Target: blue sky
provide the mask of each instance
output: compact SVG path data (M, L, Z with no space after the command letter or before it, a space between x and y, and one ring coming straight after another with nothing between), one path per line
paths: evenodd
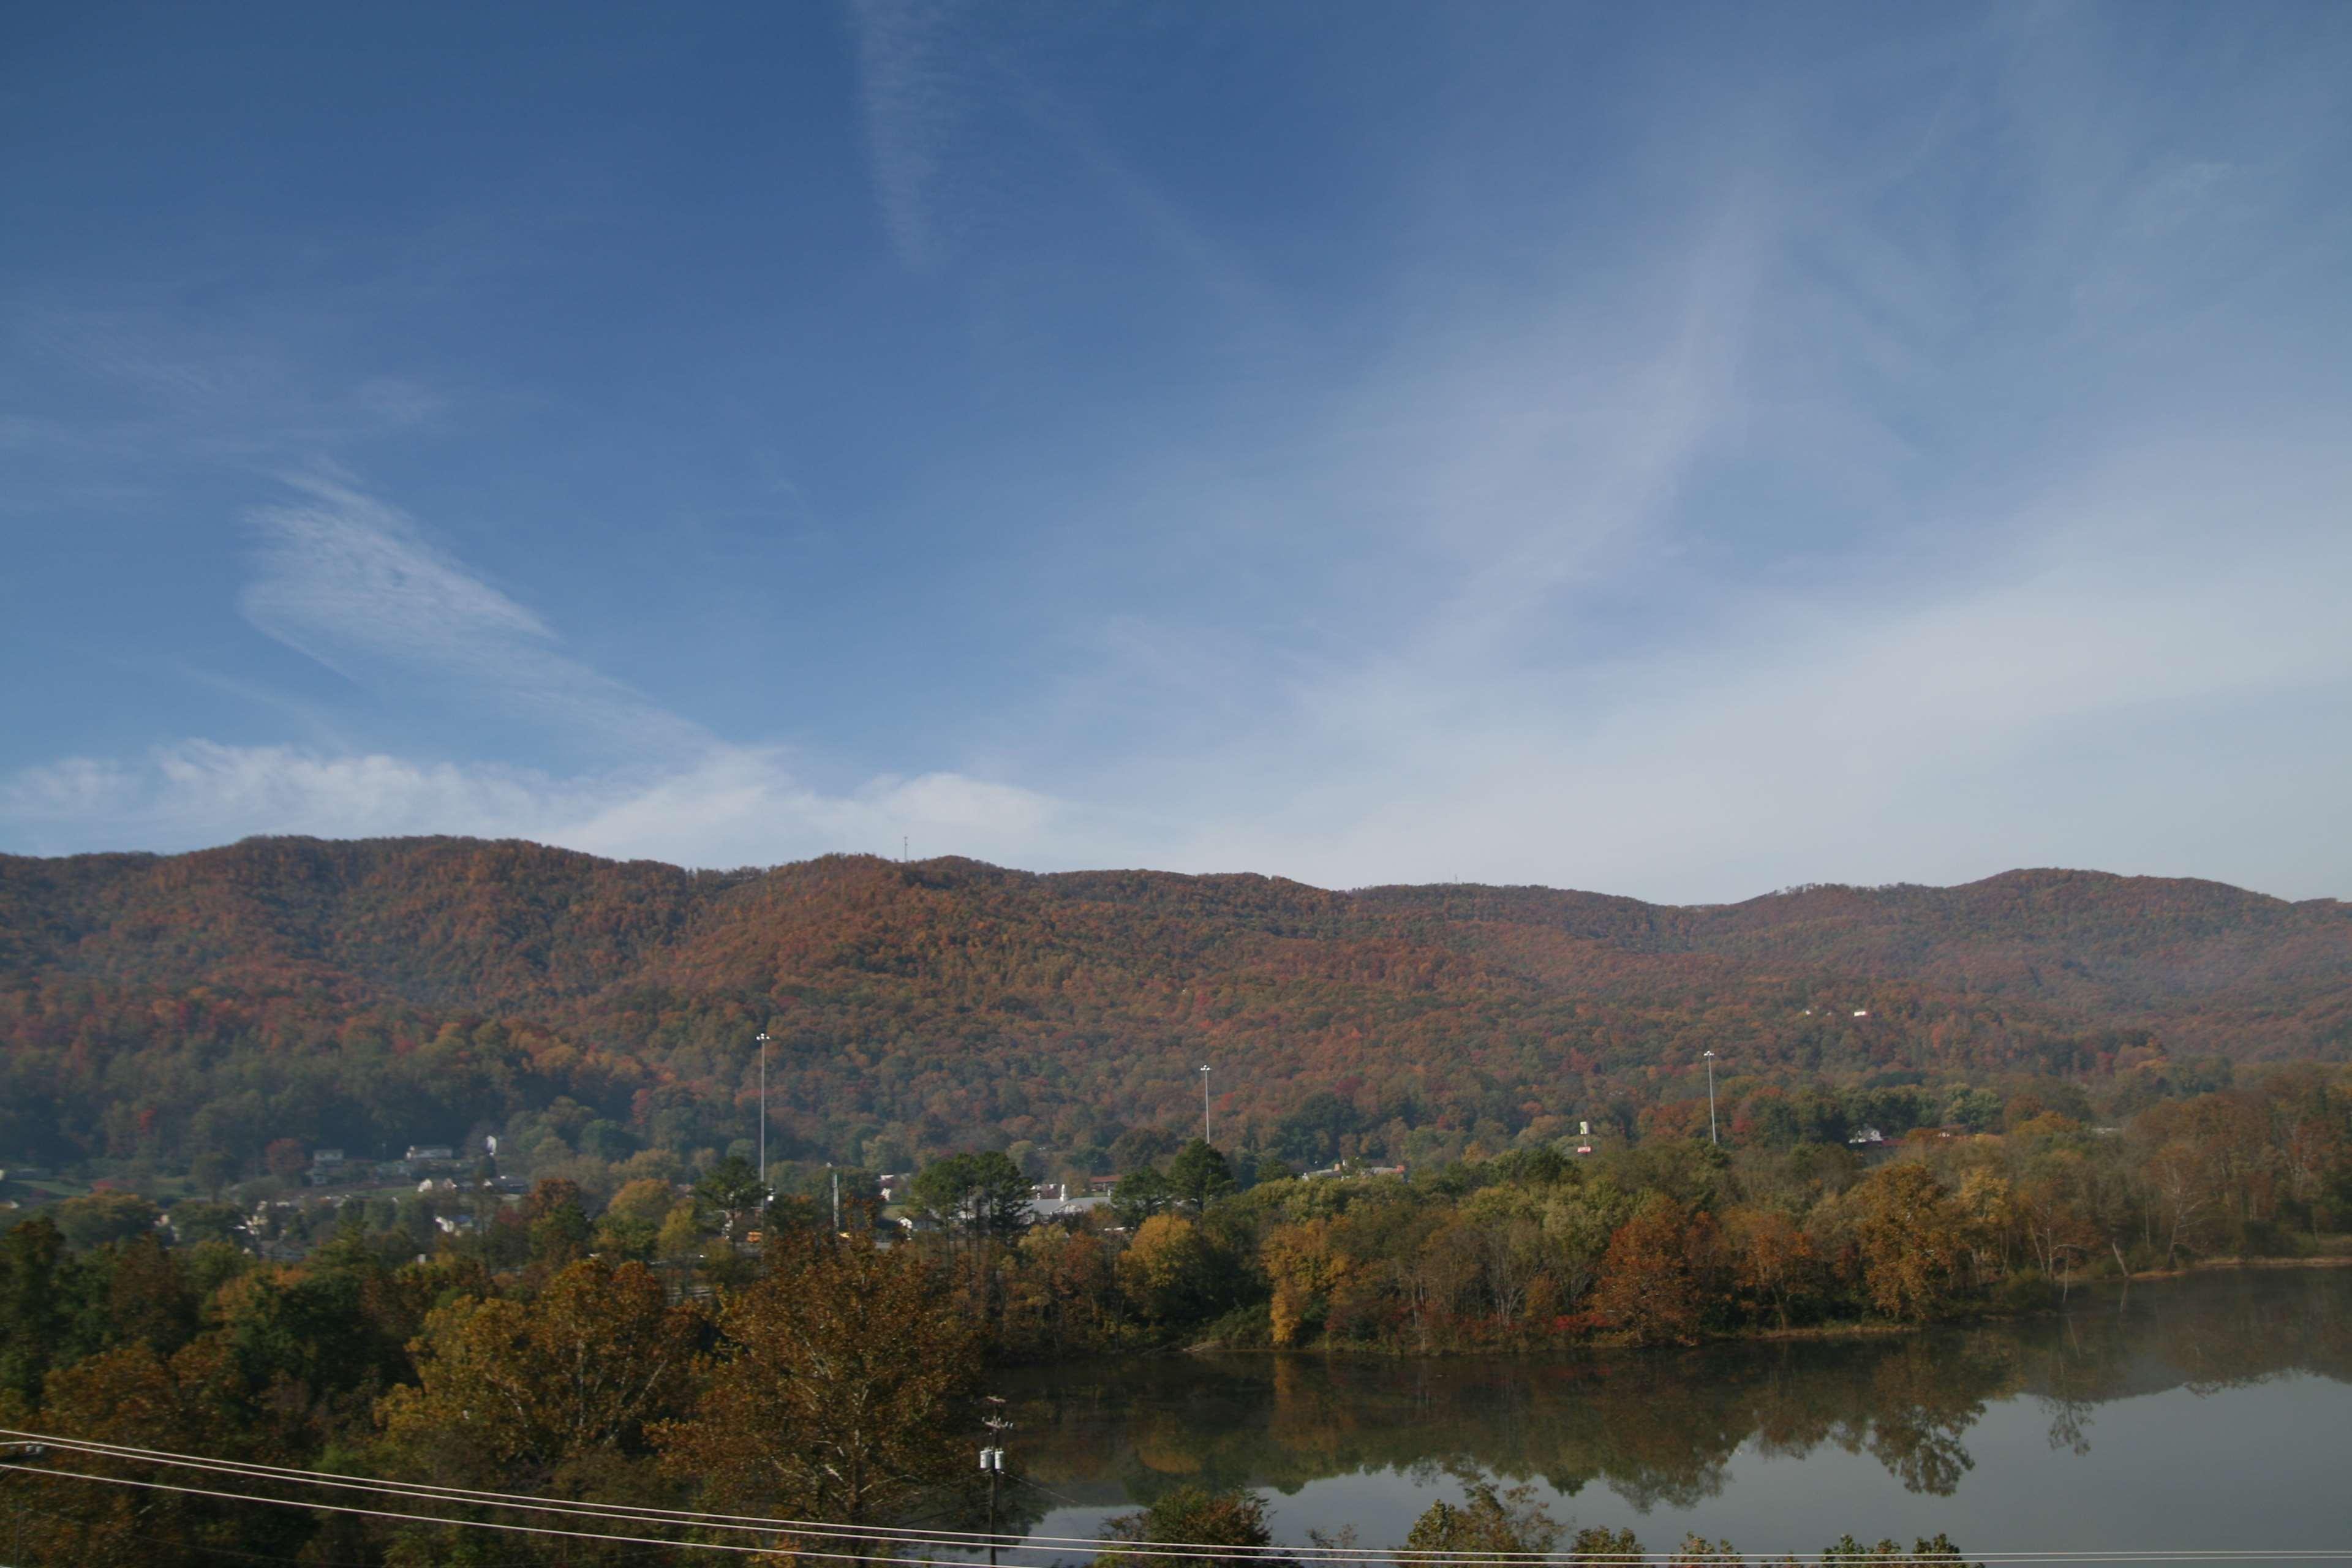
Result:
M937 5L16 7L0 26L0 848L185 848L260 832L508 834L701 865L770 863L837 848L970 854L1008 864L1265 870L1330 886L1475 878L1714 901L1806 880L1963 880L2023 863L2208 876L2297 898L2352 894L2352 7L2226 6Z

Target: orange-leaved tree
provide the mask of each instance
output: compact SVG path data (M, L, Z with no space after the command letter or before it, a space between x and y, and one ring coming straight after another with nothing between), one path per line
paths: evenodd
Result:
M1692 1215L1669 1196L1654 1193L1612 1236L1603 1260L1594 1299L1597 1311L1641 1343L1696 1342L1706 1301L1704 1272L1714 1246L1714 1222L1705 1214Z

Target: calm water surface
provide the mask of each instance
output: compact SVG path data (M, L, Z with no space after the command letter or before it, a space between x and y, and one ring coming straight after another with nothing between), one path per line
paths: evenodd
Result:
M1670 1548L1693 1531L1751 1552L1816 1552L1842 1533L1907 1538L1946 1531L1965 1552L2231 1547L2352 1549L2352 1269L2230 1273L2084 1293L2059 1318L1906 1336L1553 1358L1402 1362L1313 1356L1185 1357L1053 1370L1005 1384L1018 1425L1007 1443L1036 1486L1022 1521L1038 1535L1093 1536L1103 1521L1183 1483L1250 1487L1266 1498L1278 1540L1352 1527L1365 1545L1395 1545L1433 1500L1459 1500L1467 1481L1528 1484L1560 1521L1632 1527L1650 1551Z

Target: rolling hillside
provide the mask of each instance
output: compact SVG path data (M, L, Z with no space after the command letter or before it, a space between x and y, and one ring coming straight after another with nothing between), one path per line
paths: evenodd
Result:
M775 1120L786 1150L848 1161L990 1139L1024 1139L1057 1151L1104 1146L1126 1127L1196 1116L1203 1059L1227 1130L1267 1133L1285 1117L1320 1117L1364 1149L1403 1147L1423 1128L1499 1143L1537 1120L1689 1095L1698 1052L1716 1049L1729 1089L1818 1074L2081 1072L2141 1058L2342 1056L2352 1044L2352 907L2329 900L2294 904L2214 883L2028 869L1952 889L1812 887L1724 906L1676 907L1551 889L1447 886L1329 892L1268 878L1106 871L1036 876L953 859L906 864L840 856L761 871L695 872L519 844L436 838L348 842L268 838L178 857L0 858L0 1152L175 1160L211 1147L245 1156L276 1136L367 1145L451 1137L569 1099L551 1126L570 1139L704 1148L748 1133L752 1036L775 1036Z

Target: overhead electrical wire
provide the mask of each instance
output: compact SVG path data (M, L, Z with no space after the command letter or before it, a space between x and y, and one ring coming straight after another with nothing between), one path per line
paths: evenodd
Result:
M1340 1545L1255 1546L865 1526L592 1502L355 1477L0 1428L0 1444L45 1447L93 1458L181 1468L250 1480L346 1490L410 1501L430 1501L642 1525L872 1542L878 1546L975 1552L992 1548L1036 1553L1075 1547L1142 1557L1195 1560L1204 1557L1343 1563L1569 1564L1600 1563L1636 1564L1670 1560L1675 1552L1544 1552L1382 1548ZM774 1547L625 1535L418 1514L2 1463L0 1469L226 1499L465 1528L483 1528L664 1547L748 1552L772 1552ZM2352 1561L2352 1549L2154 1549L1970 1553L1965 1561L1987 1564L2081 1564L2152 1563L2306 1563ZM848 1562L931 1564L937 1560L793 1548L796 1555ZM1873 1564L1952 1564L1955 1555L1874 1552L1867 1554ZM1757 1563L1780 1561L1796 1553L1738 1553Z
M109 1536L170 1546L177 1550L235 1557L258 1562L293 1563L307 1568L373 1568L369 1565L343 1560L290 1556L144 1533L121 1524L91 1521L42 1509L26 1509L18 1503L10 1512L57 1521L81 1530L95 1531Z
M748 1554L773 1553L773 1547L720 1542L675 1542L644 1536L624 1535L488 1521L466 1520L295 1499L278 1498L77 1471L45 1470L16 1464L0 1463L1 1470L181 1494L459 1528L488 1529L519 1533ZM919 1559L866 1559L878 1562L921 1563Z

